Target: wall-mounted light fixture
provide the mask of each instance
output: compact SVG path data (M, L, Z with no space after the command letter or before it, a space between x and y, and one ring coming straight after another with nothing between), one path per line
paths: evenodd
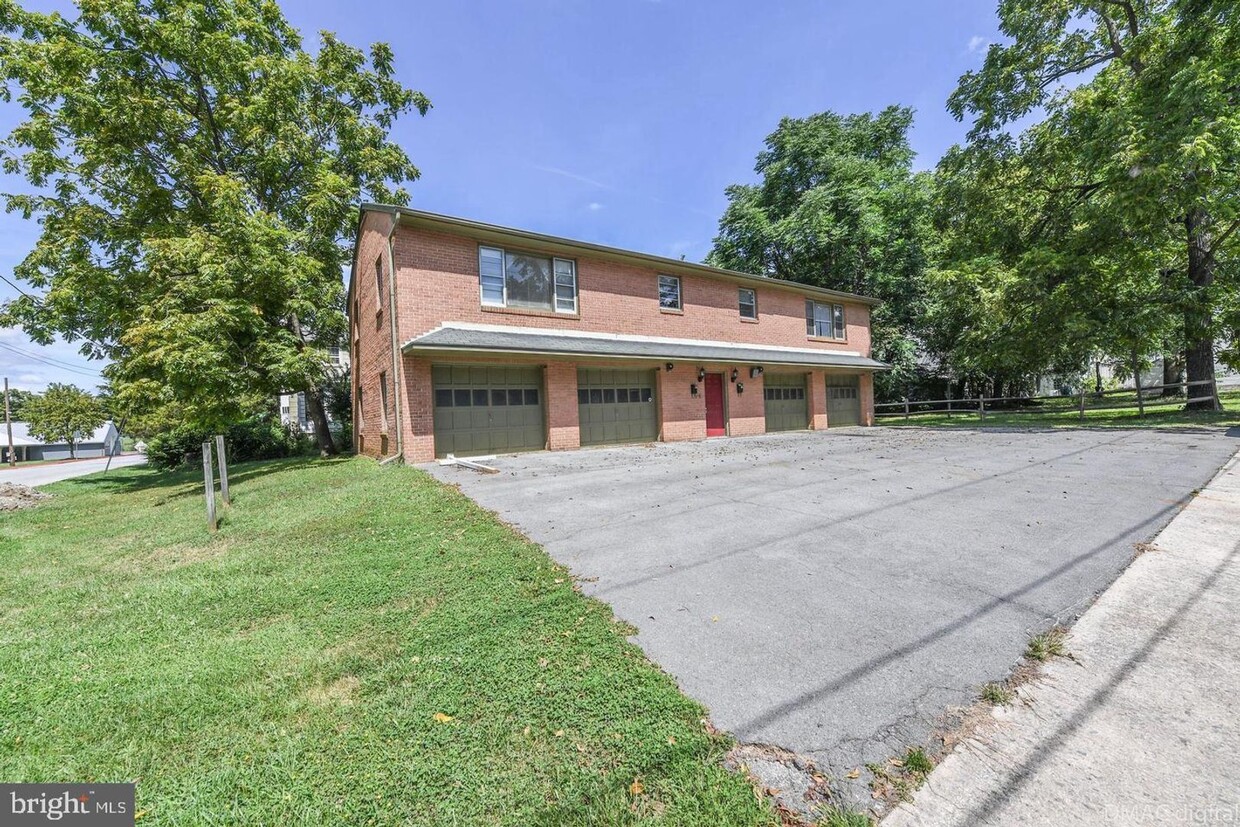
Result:
M744 389L744 384L740 382L736 382L736 391L738 395L743 393Z
M737 380L739 375L739 371L734 367L731 372L731 381L735 383Z
M697 376L699 382L704 381L706 374L706 370L700 367Z
M695 383L691 383L690 388L691 392L691 396L697 397L699 393L698 385Z
M750 377L753 378L763 375L764 371L763 366L752 366L750 369Z
M668 372L672 371L674 367L674 363L668 362L670 363L666 363L665 368Z

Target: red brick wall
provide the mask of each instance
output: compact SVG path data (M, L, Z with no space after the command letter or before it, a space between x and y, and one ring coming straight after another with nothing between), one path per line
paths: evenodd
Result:
M577 394L577 364L573 363L554 362L546 365L544 374L545 388L546 415L548 431L548 448L552 450L580 448L579 414Z
M355 450L370 456L378 457L395 453L395 404L396 380L393 376L391 342L389 323L389 298L386 281L381 296L376 288L375 261L381 260L384 270L385 278L389 278L386 251L386 241L392 218L384 213L366 213L360 230L356 268L353 274L350 314L350 367L353 384ZM380 375L386 371L388 377L388 432L382 430Z
M741 320L738 308L738 285L702 276L681 276L683 313L661 312L658 306L656 269L576 256L579 294L579 315L480 307L478 240L401 226L396 236L399 295L400 342L405 342L447 321L733 342L870 353L869 306L845 301L847 340L842 342L809 339L805 331L804 292L774 286L757 288L758 322Z

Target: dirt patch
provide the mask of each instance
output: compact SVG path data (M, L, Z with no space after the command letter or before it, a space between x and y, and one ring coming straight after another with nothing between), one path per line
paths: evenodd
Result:
M312 687L307 693L307 697L313 704L323 707L352 705L356 701L356 697L361 684L359 679L352 675L345 675L325 686Z
M42 501L50 498L50 495L29 487L12 483L0 483L0 511L11 511L33 506Z

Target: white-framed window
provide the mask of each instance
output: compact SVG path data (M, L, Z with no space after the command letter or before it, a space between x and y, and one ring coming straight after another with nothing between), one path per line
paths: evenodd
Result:
M376 308L381 309L382 305L383 287L383 271L382 256L378 256L375 261L375 274L376 296Z
M756 320L758 317L756 295L756 291L748 288L739 288L738 295L739 313L742 318Z
M388 407L388 389L386 372L381 372L379 377L380 383L380 400L381 404L380 423L381 431L388 431L388 417L387 413Z
M578 293L576 265L573 260L533 254L494 247L479 246L480 297L483 305L488 306L542 310L560 313L576 313L578 308Z
M845 341L846 331L843 305L817 302L808 299L805 304L806 314L807 336Z
M665 310L683 310L681 290L681 281L679 277L667 275L658 275L658 282L659 308Z

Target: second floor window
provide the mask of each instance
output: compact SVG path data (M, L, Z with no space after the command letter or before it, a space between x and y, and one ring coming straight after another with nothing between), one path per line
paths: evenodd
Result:
M807 300L805 304L806 315L807 335L812 337L845 340L846 336L846 331L843 305L823 303Z
M743 288L739 288L739 313L742 318L757 320L757 314L756 293L753 289Z
M481 299L483 305L571 313L577 313L578 292L575 262L571 260L537 255L491 247L479 247L479 264Z
M660 275L658 281L659 307L664 310L682 310L681 287L680 279L674 276Z

